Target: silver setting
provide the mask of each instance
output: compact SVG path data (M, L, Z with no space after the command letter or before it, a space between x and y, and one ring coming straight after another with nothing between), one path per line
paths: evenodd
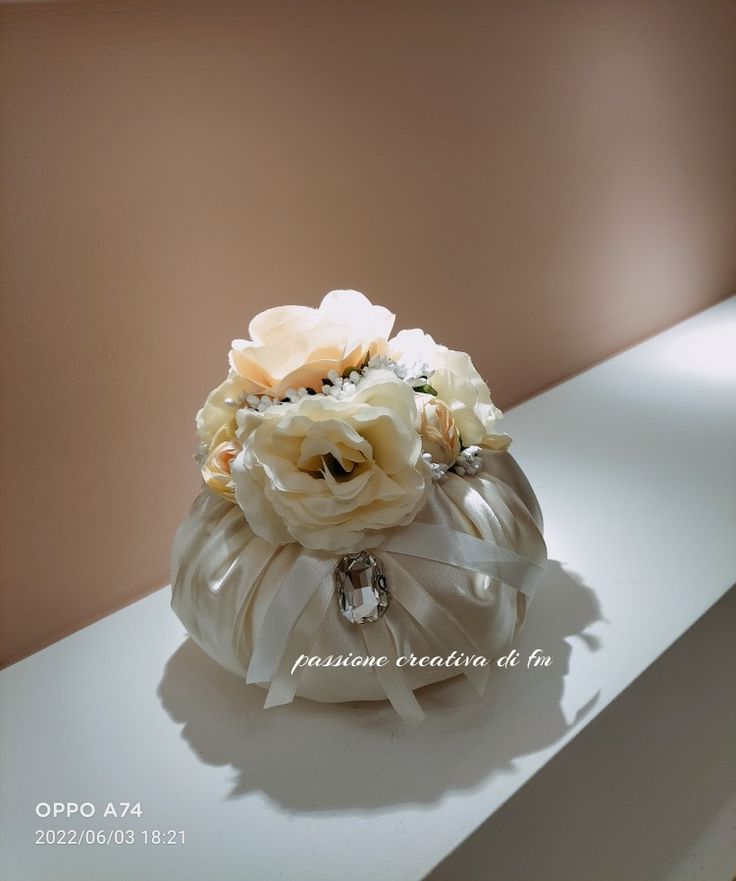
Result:
M390 600L390 596L382 564L378 558L368 551L344 555L340 560L335 571L335 577L341 614L353 624L363 624L375 622L386 613Z

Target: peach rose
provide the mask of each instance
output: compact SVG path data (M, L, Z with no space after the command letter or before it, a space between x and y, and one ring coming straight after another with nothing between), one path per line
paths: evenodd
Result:
M447 405L439 399L428 394L416 394L417 409L419 414L419 431L422 441L423 451L430 454L433 462L451 467L456 461L461 449L460 435L452 415Z
M383 354L396 316L383 307L375 306L360 292L348 290L337 290L327 294L317 309L301 306L285 306L269 309L256 316L249 324L250 340L233 340L229 358L232 369L243 380L247 393L283 398L289 389L310 388L319 390L331 369L341 375L346 369L358 367L374 354Z
M212 490L230 501L235 502L234 487L231 471L231 464L240 451L240 446L235 437L233 426L228 424L222 427L214 436L208 453L201 469L202 475L205 482Z

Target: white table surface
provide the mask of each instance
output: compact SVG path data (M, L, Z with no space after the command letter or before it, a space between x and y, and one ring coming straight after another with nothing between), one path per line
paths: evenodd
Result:
M731 590L569 744L430 874L429 881L734 881L736 873L736 587Z
M483 700L461 680L426 689L419 695L429 719L408 731L385 703L327 707L300 700L289 706L262 711L263 692L222 671L188 640L169 608L168 590L160 591L1 672L0 877L9 881L98 881L273 879L342 880L422 878L500 807L644 671L736 582L736 299L731 299L531 400L509 412L504 426L515 439L512 449L536 489L545 514L551 566L531 608L519 648L523 656L537 646L554 660L549 669L497 671ZM138 836L136 845L34 845L35 829L132 829ZM91 819L37 819L34 805L54 801L93 802L99 813ZM143 829L185 830L185 845L143 845ZM116 819L99 815L108 802L142 802L143 817ZM519 847L530 847L529 829L518 829Z

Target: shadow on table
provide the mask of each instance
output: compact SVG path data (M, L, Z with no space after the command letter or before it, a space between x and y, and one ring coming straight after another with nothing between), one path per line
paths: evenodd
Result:
M571 648L565 639L580 636L590 652L596 650L599 641L585 630L601 617L595 593L566 572L557 561L550 561L546 576L539 587L517 647L523 660L537 647L554 661L550 667L526 669L524 660L516 669L493 669L485 695L480 699L463 677L423 688L418 695L428 717L421 725L407 730L387 701L343 704L323 704L298 698L288 706L263 710L265 691L220 668L189 638L168 660L158 692L162 705L173 720L184 725L181 735L204 764L233 767L235 776L230 798L260 790L284 808L302 811L332 811L339 808L359 810L389 805L433 802L450 790L473 788L490 775L512 769L514 758L541 750L561 739L597 703L597 692L579 708L569 723L560 707Z
M736 807L736 707L734 700L736 657L733 635L736 623L736 586L577 736L555 761L548 764L427 877L433 881L525 881L589 881L719 879L732 878L735 870L734 811ZM533 834L533 847L518 846L524 829Z

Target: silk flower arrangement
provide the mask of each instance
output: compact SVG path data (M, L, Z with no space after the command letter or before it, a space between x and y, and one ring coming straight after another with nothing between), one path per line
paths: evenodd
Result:
M319 701L389 700L407 722L424 716L413 691L427 684L462 673L482 693L490 667L398 667L398 657L464 654L495 657L512 643L547 559L538 504L525 476L508 451L510 438L496 429L501 414L468 355L439 344L421 330L405 330L392 337L395 315L355 291L332 291L317 308L284 305L261 312L249 325L250 339L232 341L227 377L208 397L196 420L200 443L197 456L205 484L175 536L172 565L173 608L193 638L221 665L268 689L266 707L290 702L296 694ZM367 655L390 659L384 667L293 667L301 655Z

